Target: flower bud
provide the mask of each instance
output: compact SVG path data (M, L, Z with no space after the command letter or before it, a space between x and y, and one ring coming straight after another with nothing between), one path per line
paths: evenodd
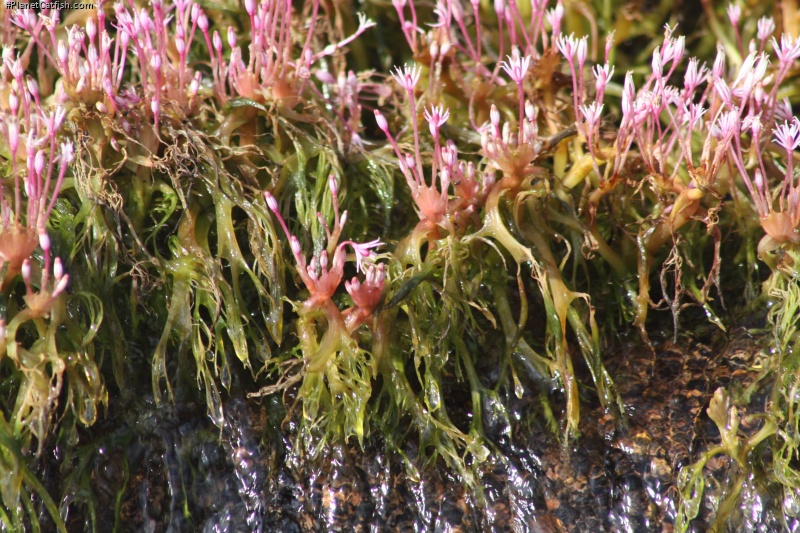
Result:
M24 281L26 285L30 283L31 271L31 265L29 259L25 259L22 264L21 269L21 273Z
M31 94L32 98L38 99L39 95L39 87L37 82L33 77L28 77L26 81L27 86L28 90Z
M293 235L290 238L290 247L292 251L296 258L301 259L302 257L302 250L298 239Z
M48 253L51 248L51 241L47 232L40 232L38 236L40 246L44 252Z
M756 169L755 174L754 180L756 187L761 192L764 188L764 178L762 173L760 169Z
M59 40L57 46L57 54L59 61L63 64L67 63L68 55L68 49L67 45L63 40Z
M61 144L61 153L60 157L62 165L67 165L73 161L74 155L74 146L72 141L67 141Z
M44 168L44 150L38 150L34 158L34 169L36 174L41 176Z
M587 55L588 44L588 38L584 36L578 42L576 53L576 58L578 65L582 68L585 63Z
M18 112L19 108L19 98L16 91L12 90L9 95L8 100L11 113L12 116L16 116Z
M500 115L499 111L495 105L493 104L490 111L490 119L492 124L496 129L499 125L500 121Z
M327 272L328 266L328 255L326 250L323 250L320 255L319 262L320 268L323 273Z
M525 105L525 113L526 117L529 121L533 122L535 118L535 108L533 104L528 100L526 100Z
M380 111L376 109L374 113L378 127L384 132L388 132L388 124L386 119L384 115Z
M93 17L89 17L86 23L86 33L90 41L93 41L96 35L97 31L97 27L95 21Z
M18 124L14 121L10 121L7 126L8 139L8 143L11 153L15 154L18 148L19 138L19 133Z
M277 214L279 209L278 203L274 197L270 192L266 191L265 190L264 194L267 204L271 211Z
M718 45L717 50L717 55L714 62L712 69L712 73L716 78L720 78L724 76L725 62L725 55L724 48L720 45Z
M58 281L51 295L54 298L60 294L65 290L69 280L69 276L65 274Z

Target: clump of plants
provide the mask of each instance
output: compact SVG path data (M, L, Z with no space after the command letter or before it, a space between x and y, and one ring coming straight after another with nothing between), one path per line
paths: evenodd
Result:
M800 183L793 163L800 143L800 123L791 108L800 49L792 13L746 21L735 3L724 14L703 3L716 48L697 38L697 57L674 22L639 58L620 51L618 44L648 30L587 3L441 1L433 5L395 0L394 12L374 22L345 3L246 1L216 9L187 0L155 0L146 6L124 1L78 12L3 10L0 77L0 255L2 270L0 459L12 475L0 487L0 521L12 531L38 519L28 494L36 491L58 526L71 507L93 505L79 498L65 499L60 510L32 473L29 463L57 440L74 444L81 426L93 425L112 385L121 397L142 393L143 372L130 363L133 343L148 349L147 384L157 402L173 401L176 382L195 382L215 424L223 425L225 399L242 373L250 396L280 396L296 429L294 454L319 460L329 447L378 439L400 454L414 441L422 464L441 460L473 486L477 466L495 449L484 428L484 417L507 419L508 395L541 397L534 419L565 442L580 442L581 397L594 396L622 427L625 411L605 364L617 329L632 325L649 346L648 321L653 309L671 312L676 332L684 309L696 305L722 330L729 321L724 278L747 288L745 303L757 307L769 301L776 353L767 372L774 381L773 400L756 435L739 435L736 408L726 391L716 393L708 414L720 428L721 444L681 474L679 530L697 514L703 493L703 465L715 454L726 453L746 471L752 450L769 445L777 481L787 493L798 490L794 346L796 335ZM395 33L407 46L387 63L369 55L376 24ZM730 262L745 265L736 273L723 272Z

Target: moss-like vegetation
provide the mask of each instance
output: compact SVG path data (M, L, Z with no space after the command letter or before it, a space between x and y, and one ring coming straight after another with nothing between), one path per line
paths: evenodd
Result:
M800 10L787 1L773 20L770 6L615 2L421 2L365 3L360 14L351 3L292 2L196 3L99 3L96 9L37 12L0 8L3 54L0 70L0 305L0 399L0 525L7 530L38 529L41 504L58 530L72 508L97 529L95 503L84 468L97 451L84 441L98 420L124 420L115 409L146 393L159 402L200 402L221 429L230 392L282 402L295 457L321 461L331 447L377 439L399 454L414 440L421 464L444 463L479 496L475 470L497 447L486 437L484 417L507 418L506 395L539 397L535 423L567 443L580 443L581 405L595 399L623 427L626 409L604 364L621 329L633 327L648 346L652 311L672 313L676 334L686 307L701 307L710 322L724 331L735 312L767 312L775 334L762 380L774 383L770 405L754 435L739 431L736 391L718 390L708 410L722 441L679 477L682 506L674 524L683 531L698 512L705 484L703 468L714 455L728 454L746 477L752 454L769 448L776 482L788 494L800 489L796 360L800 202L796 164L800 125L791 107L798 97ZM50 494L33 472L37 457L54 448L66 449L64 494ZM717 512L722 524L739 495L734 480ZM115 517L119 517L123 487L116 487Z

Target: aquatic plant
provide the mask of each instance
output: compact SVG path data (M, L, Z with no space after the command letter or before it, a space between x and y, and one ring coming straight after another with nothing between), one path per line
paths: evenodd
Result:
M723 441L679 478L685 506L676 520L680 529L698 512L704 464L714 455L727 454L744 469L753 449L771 445L785 490L800 488L792 461L797 451L794 361L800 186L793 160L800 145L800 122L791 114L800 48L793 12L776 21L732 5L724 12L702 3L712 31L690 45L674 22L663 27L663 38L638 56L618 43L660 31L653 15L637 26L602 2L595 13L588 2L440 1L433 6L399 0L375 22L345 3L249 1L223 8L185 0L157 0L145 7L130 1L70 12L3 9L0 79L0 251L4 316L0 325L3 389L2 458L16 481L0 486L0 518L10 530L37 516L24 492L37 491L59 527L59 513L28 467L28 457L59 441L74 444L80 424L93 425L112 381L121 398L141 393L144 374L156 402L173 401L181 383L198 390L214 424L223 424L225 396L233 389L284 400L297 457L318 459L332 446L376 440L402 455L412 446L423 463L440 460L475 487L478 466L498 445L486 438L485 421L510 427L508 395L537 397L540 408L529 416L570 444L580 438L581 403L591 396L623 427L626 413L605 364L617 329L633 325L648 346L652 309L671 311L676 334L685 308L699 305L711 322L724 329L729 322L722 279L726 262L744 263L744 273L729 273L747 288L747 303L769 300L780 362L769 367L776 384L773 405L756 437L738 432L736 398L720 390L709 409ZM408 45L380 60L363 41L379 42L378 23ZM89 499L65 498L60 513L93 506ZM149 366L132 362L138 350L148 353ZM761 264L771 272L758 297Z

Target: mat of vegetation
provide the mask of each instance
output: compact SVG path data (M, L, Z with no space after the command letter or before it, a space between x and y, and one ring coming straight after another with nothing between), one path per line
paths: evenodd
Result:
M337 527L331 513L363 517L362 527L404 523L423 531L439 523L430 506L449 504L467 529L506 528L514 524L658 529L794 527L800 495L797 328L800 311L800 153L800 122L793 110L800 88L800 8L792 1L771 4L514 0L351 2L130 0L73 10L0 8L0 400L0 527L6 530L271 529L283 518L304 531ZM532 491L498 507L497 486ZM734 343L753 334L742 350L723 349L715 337ZM548 468L548 452L576 470ZM575 503L591 494L606 494L595 507ZM390 515L409 509L412 522L391 522ZM414 497L375 496L395 489ZM718 347L700 357L703 342Z

